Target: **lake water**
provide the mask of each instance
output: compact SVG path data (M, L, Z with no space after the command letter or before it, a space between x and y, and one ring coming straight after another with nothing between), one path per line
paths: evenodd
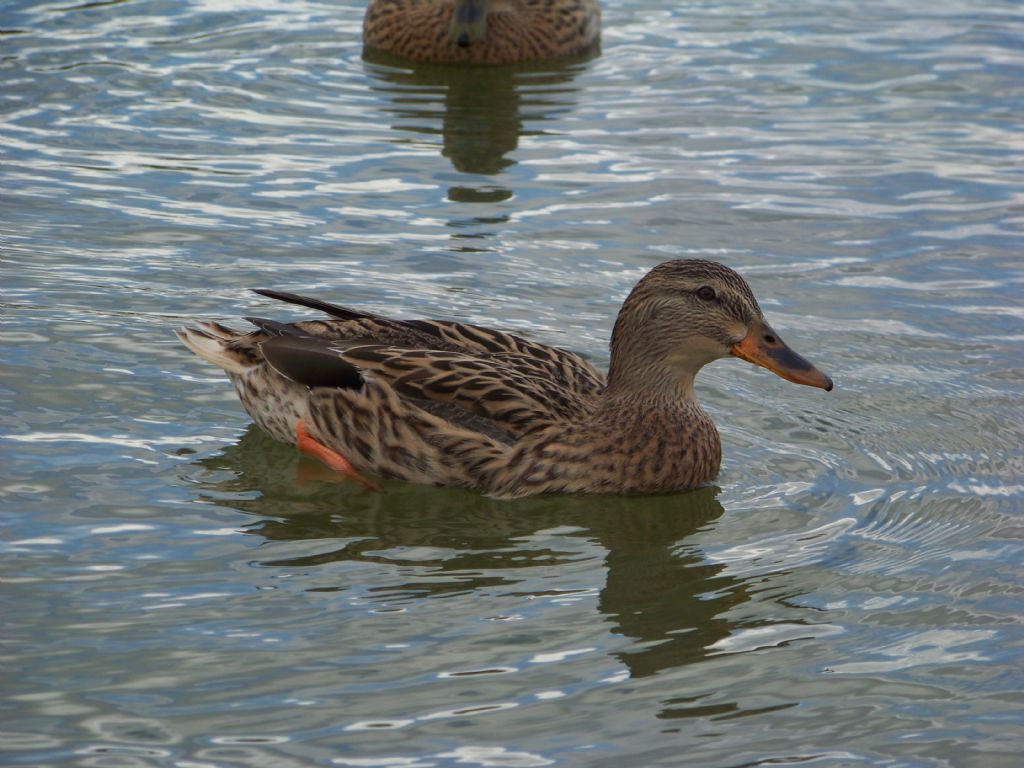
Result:
M1024 741L1021 605L1024 525L1024 177L1024 15L1015 1L605 2L603 52L591 60L513 69L459 71L361 55L361 3L221 0L64 3L8 0L0 8L0 499L0 764L14 766L396 766L1018 766ZM737 360L717 362L702 373L697 390L722 429L725 463L715 487L658 498L545 498L503 503L468 492L389 483L381 495L335 481L252 426L223 375L178 344L171 331L193 319L312 316L250 294L249 287L278 287L402 316L452 317L502 327L607 362L607 339L617 307L638 277L661 260L685 256L719 259L747 275L776 329L837 381L832 394L795 386Z

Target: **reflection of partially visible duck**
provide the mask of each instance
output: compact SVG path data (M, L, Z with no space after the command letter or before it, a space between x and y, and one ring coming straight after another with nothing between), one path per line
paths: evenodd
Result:
M364 19L363 40L366 45L415 61L441 63L462 63L499 65L568 57L584 53L598 41L600 30L600 10L598 0L371 0Z
M756 363L793 382L831 390L832 380L786 346L766 321L747 283L734 270L706 260L675 260L656 266L636 285L621 308L612 333L610 369L606 377L576 354L489 329L453 322L391 319L285 293L260 291L265 296L325 311L332 319L288 323L251 319L261 329L247 334L210 322L177 333L195 354L223 368L233 381L243 404L255 421L277 438L291 442L367 485L360 472L414 482L477 488L500 498L553 492L646 493L687 489L711 481L718 471L722 454L718 432L694 394L694 376L706 363L731 355Z

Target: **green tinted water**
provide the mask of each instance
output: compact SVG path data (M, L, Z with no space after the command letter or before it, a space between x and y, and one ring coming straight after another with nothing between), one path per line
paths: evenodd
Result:
M604 50L593 61L471 73L361 59L359 4L160 2L75 5L8 3L0 12L0 248L3 306L0 352L0 598L3 604L0 764L41 766L339 766L1016 765L1021 745L1020 580L1022 484L1021 133L1021 17L1015 4L923 3L605 4ZM313 465L253 429L223 376L178 345L171 330L192 320L295 315L247 291L274 286L404 316L457 317L573 348L604 364L609 327L625 292L657 261L687 255L720 260L746 274L771 321L792 345L837 380L833 394L798 388L735 360L716 363L700 375L698 391L722 430L726 462L715 488L659 498L541 498L507 504L464 492L388 483L383 495L324 480Z

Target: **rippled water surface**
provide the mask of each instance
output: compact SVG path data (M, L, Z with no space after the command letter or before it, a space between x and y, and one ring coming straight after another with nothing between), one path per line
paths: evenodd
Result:
M1024 748L1021 607L1024 333L1022 291L1024 16L1013 2L605 2L603 52L591 60L493 71L414 67L360 51L360 3L219 0L55 3L9 0L0 6L0 394L1 764L16 766L549 766L758 765L1013 766ZM281 287L402 316L448 316L501 327L607 362L607 338L618 305L638 277L662 259L689 255L721 260L747 275L775 327L838 382L832 394L794 386L734 359L704 370L697 389L722 430L726 463L715 487L658 498L547 498L501 503L473 493L389 483L382 495L339 483L252 427L223 376L179 345L171 330L191 320L303 314L248 293L250 287Z

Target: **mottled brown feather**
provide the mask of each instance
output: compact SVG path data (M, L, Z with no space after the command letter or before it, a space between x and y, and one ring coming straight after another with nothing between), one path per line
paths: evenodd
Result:
M370 0L364 19L363 44L410 60L423 62L503 65L577 56L596 48L600 34L600 8L598 0L491 0L487 4L485 38L463 47L448 37L455 0Z

